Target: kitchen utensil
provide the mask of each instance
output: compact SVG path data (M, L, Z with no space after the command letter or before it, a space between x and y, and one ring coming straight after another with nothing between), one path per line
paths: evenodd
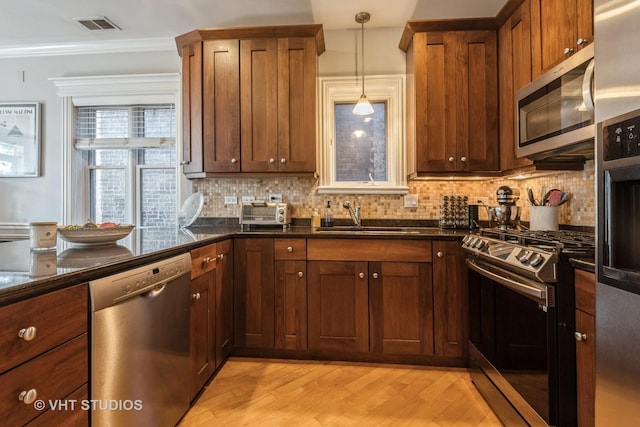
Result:
M559 205L562 199L562 193L564 193L560 190L554 189L552 190L551 190L549 195L548 198L548 205L552 207L560 206Z
M526 190L530 204L533 206L537 206L538 204L536 201L531 188L527 188Z
M565 203L568 199L568 193L564 192L562 192L561 200L559 204L557 205L559 206Z

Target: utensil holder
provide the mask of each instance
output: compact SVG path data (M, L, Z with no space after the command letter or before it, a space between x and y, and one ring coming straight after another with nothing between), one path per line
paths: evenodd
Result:
M559 230L559 207L555 206L530 206L530 224L529 226L530 230L551 231Z

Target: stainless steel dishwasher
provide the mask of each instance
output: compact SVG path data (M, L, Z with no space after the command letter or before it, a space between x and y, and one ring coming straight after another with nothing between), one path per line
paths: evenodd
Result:
M91 393L89 402L92 426L174 426L189 408L189 384L190 362L189 358L190 280L191 261L188 253L150 264L89 282L92 308L91 335Z

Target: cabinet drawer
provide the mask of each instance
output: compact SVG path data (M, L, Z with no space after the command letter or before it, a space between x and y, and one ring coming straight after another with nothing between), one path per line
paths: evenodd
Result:
M432 262L432 251L431 240L391 240L347 239L309 239L308 244L308 260L317 260L356 261L375 261Z
M576 308L595 316L595 274L581 270L575 269L575 290Z
M46 402L60 400L88 382L88 334L83 334L10 371L0 376L0 381L3 385L0 389L0 414L4 425L22 425L40 415L42 411L36 409L33 404L26 404L18 399L22 391L35 390L37 399Z
M88 307L87 285L79 285L9 305L0 309L0 365L0 372L3 372L87 331ZM23 331L35 331L33 338L28 341L18 335Z
M275 239L274 244L275 259L280 260L305 260L307 255L306 246L306 239Z
M47 427L54 426L83 427L89 425L89 417L90 411L83 408L82 401L88 400L88 385L85 384L63 399L68 402L73 402L73 409L71 406L72 403L67 403L67 410L48 410L28 424L28 427Z
M217 248L216 244L212 244L194 249L190 252L192 263L191 278L195 278L216 268L217 260Z

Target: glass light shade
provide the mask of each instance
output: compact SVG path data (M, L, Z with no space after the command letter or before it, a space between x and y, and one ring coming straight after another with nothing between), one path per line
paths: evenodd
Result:
M366 95L362 94L358 101L353 110L353 114L362 116L374 114L374 110L367 98Z

